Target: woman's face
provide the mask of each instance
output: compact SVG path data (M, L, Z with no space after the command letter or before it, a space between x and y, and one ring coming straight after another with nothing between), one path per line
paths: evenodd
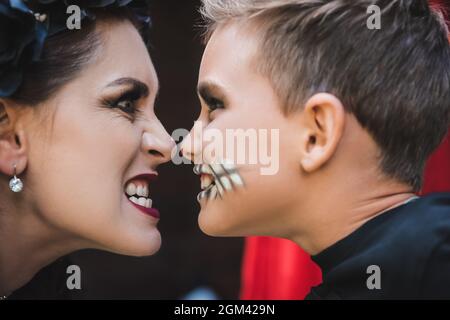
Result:
M173 142L155 115L154 104L158 89L158 79L153 65L141 37L130 22L98 25L103 42L97 59L83 70L81 75L67 85L53 98L40 107L48 111L49 116L43 122L37 121L38 115L30 117L27 134L29 149L25 185L23 196L29 200L34 211L45 223L77 239L87 247L103 249L123 254L142 256L153 254L159 249L161 240L157 227L159 213L151 207L152 181L157 175L157 166L169 160ZM49 124L43 130L42 123Z
M242 30L238 25L231 24L215 30L205 50L200 70L198 90L202 107L198 122L182 145L183 155L196 163L203 162L203 165L195 166L194 171L201 176L203 192L198 197L201 207L199 218L199 224L202 230L209 235L218 236L270 235L283 237L289 235L291 216L302 192L302 186L300 177L298 124L294 118L285 117L282 112L281 104L268 79L256 71L253 62L257 47L251 36L242 36ZM211 131L221 132L224 138L222 154L213 152L214 147L209 147L218 140L208 138ZM249 140L245 147L239 146L236 138L234 146L230 140L231 135ZM264 155L269 155L272 161L264 161ZM221 166L221 161L235 164ZM229 148L234 148L234 154L229 152Z

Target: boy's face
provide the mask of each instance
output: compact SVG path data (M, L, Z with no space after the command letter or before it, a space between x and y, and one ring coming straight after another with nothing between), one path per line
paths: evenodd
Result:
M295 117L283 116L281 103L267 78L256 71L254 56L258 49L251 31L243 32L242 27L236 24L231 24L219 28L214 32L206 48L201 65L199 79L199 93L201 104L201 112L197 124L183 142L182 148L184 156L202 164L196 167L197 173L202 173L203 187L207 190L199 195L201 210L199 217L199 225L206 234L217 236L235 236L258 235L289 236L291 226L291 217L306 190L302 181L302 174L298 160L300 152L298 145L300 131ZM220 165L229 160L235 165ZM239 139L246 140L245 144L239 146ZM214 184L207 187L213 177ZM211 151L221 149L217 154Z

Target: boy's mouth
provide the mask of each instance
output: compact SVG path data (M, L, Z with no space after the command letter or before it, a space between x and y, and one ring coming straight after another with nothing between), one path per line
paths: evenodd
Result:
M130 202L137 208L143 212L156 218L160 217L158 210L152 208L153 202L149 195L149 189L150 183L156 179L157 175L155 174L141 174L129 180L125 185L124 193Z
M213 200L218 197L222 198L226 192L231 192L236 186L243 186L243 182L234 165L226 164L200 164L194 166L194 173L200 176L202 191L198 194L197 199L199 202L203 199Z

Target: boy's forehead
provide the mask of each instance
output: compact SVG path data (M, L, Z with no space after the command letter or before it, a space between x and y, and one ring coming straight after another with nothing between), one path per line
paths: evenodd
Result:
M252 62L256 56L257 50L257 34L253 31L245 27L239 23L235 22L218 26L212 34L208 42L204 52L200 68L200 77L212 73L241 73L245 70L248 72Z

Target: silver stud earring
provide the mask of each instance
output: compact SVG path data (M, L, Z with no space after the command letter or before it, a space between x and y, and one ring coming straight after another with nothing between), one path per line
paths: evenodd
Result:
M16 173L16 165L14 165L14 177L10 180L9 184L10 190L16 193L21 192L23 189L23 181L22 183L21 179L17 178Z

